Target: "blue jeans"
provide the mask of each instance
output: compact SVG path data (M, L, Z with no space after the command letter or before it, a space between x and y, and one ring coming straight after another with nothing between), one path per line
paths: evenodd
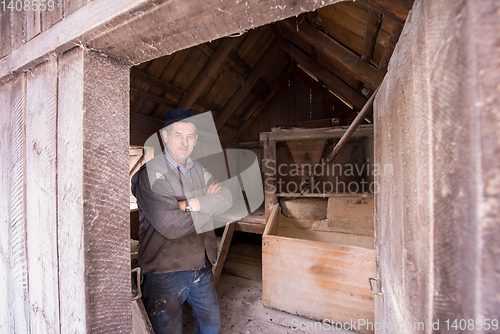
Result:
M182 334L182 311L181 307L186 299L193 309L193 315L195 318L195 334L213 334L218 333L220 326L220 313L217 294L215 288L211 266L207 258L205 267L199 270L179 271L162 274L149 274L144 276L143 288L144 294L144 303L149 315L155 334L160 334L164 333L173 334Z

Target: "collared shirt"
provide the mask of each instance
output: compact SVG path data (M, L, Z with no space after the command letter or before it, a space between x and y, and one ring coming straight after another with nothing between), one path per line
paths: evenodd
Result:
M189 156L186 160L186 167L179 163L171 157L171 156L165 148L164 153L165 157L170 164L184 175L192 185L193 183L190 172L190 170L194 165L194 163L190 157Z

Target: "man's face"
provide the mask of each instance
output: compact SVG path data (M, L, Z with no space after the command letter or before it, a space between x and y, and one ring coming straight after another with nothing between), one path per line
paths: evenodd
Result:
M198 136L196 133L196 126L192 123L176 122L172 124L172 129L170 133L165 130L162 132L162 136L165 143L167 151L172 157L175 160L184 166L186 160L192 152L196 143Z

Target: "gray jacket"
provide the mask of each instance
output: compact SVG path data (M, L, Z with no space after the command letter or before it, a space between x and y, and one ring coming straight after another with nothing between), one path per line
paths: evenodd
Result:
M134 176L132 180L132 191L137 200L140 224L139 233L139 264L143 273L148 274L159 274L174 271L192 270L204 268L205 262L205 252L213 265L216 261L218 248L214 231L197 234L193 220L199 226L203 224L213 224L212 214L221 214L230 208L232 204L232 196L230 191L223 187L219 193L206 195L206 187L214 181L209 172L200 164L194 161L194 166L190 171L193 185L182 175L185 196L183 196L178 171L160 154L143 166ZM188 213L179 209L178 202L187 198L198 198L201 207L200 211L193 213Z

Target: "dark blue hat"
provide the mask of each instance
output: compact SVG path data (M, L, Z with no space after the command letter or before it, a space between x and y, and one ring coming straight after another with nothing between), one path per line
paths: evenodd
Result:
M192 118L185 122L190 122L196 125L198 124L198 122L194 116L194 113L190 110L188 110L180 108L175 108L177 109L172 109L167 112L165 119L164 127L166 127L171 124L177 122L184 120L184 119L192 117Z

